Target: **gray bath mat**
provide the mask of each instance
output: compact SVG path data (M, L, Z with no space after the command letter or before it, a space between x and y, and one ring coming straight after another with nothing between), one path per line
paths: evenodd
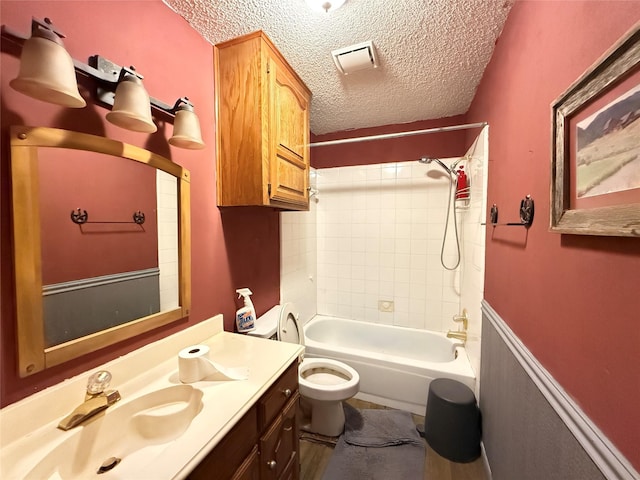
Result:
M327 480L352 480L356 479L379 480L399 479L406 480L422 480L424 473L425 454L426 452L424 442L417 432L411 414L405 411L380 409L358 410L345 403L345 432L339 439L322 479Z

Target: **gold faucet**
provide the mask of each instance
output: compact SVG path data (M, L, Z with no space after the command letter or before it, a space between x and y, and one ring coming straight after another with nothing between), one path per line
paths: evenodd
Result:
M466 344L467 336L467 332L465 331L451 331L451 330L447 332L447 338L454 338L462 341L464 346L465 342Z
M467 312L466 308L464 308L461 315L455 315L452 321L462 323L462 330L454 331L450 330L446 333L447 338L454 338L462 341L464 347L466 343L467 339L467 335L468 321Z
M98 371L89 377L87 385L87 389L84 402L74 409L72 413L60 421L58 428L66 431L81 424L98 413L104 410L121 399L120 393L116 390L104 390L108 387L112 377L108 371Z

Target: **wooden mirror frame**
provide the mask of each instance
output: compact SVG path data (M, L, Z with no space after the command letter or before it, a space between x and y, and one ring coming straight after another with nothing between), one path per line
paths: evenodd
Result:
M13 228L18 358L19 376L24 377L140 334L181 319L189 315L191 299L190 177L189 171L163 157L138 147L103 137L59 129L40 127L12 126L10 130ZM163 171L177 179L179 205L178 212L179 299L177 308L144 317L51 347L46 348L43 315L41 242L38 176L38 149L42 147L63 148L90 151L119 157L142 163Z

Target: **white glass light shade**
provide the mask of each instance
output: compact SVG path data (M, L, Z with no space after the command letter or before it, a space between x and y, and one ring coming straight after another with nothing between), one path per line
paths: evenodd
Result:
M47 102L67 107L80 108L86 106L86 102L81 96L78 90L73 60L65 49L62 44L39 36L33 36L26 40L23 46L18 77L10 81L10 87L28 96Z
M319 12L326 13L333 11L339 8L344 4L346 0L306 0L307 4L314 10Z
M126 129L139 132L148 133L153 133L157 131L157 127L152 120L151 113L150 98L140 79L134 75L126 75L123 80L119 82L115 93L114 104L111 112L107 113L106 118L109 122Z
M203 149L205 145L201 137L201 133L199 119L190 106L184 108L180 108L176 111L174 123L173 136L167 141L172 145L180 148L191 149Z

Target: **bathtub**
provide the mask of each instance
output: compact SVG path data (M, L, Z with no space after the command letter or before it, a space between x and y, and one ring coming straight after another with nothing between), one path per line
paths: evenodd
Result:
M341 361L355 369L360 374L360 391L356 398L412 412L419 415L425 415L429 384L434 379L443 377L458 380L474 390L476 380L465 350L460 344L447 338L443 333L342 319L330 316L317 315L304 325L306 356L330 358Z

